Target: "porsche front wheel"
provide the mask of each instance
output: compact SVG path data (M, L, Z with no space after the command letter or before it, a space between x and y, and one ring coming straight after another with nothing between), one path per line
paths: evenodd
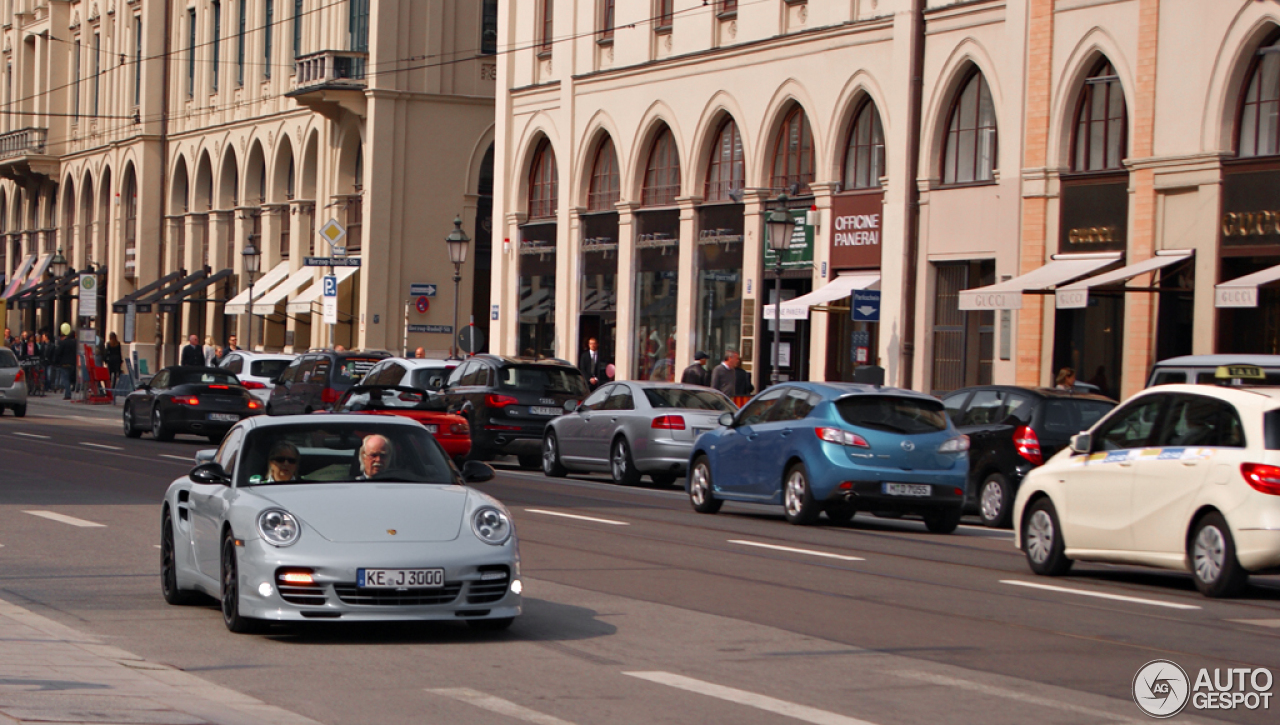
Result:
M192 592L179 589L177 582L175 541L172 517L170 511L166 506L162 517L161 570L161 581L162 595L167 603L173 605L182 605L191 603L197 596Z
M259 620L242 616L239 611L240 599L237 554L237 549L234 537L228 532L223 541L221 563L221 608L225 625L232 633L252 633L261 630L263 623Z

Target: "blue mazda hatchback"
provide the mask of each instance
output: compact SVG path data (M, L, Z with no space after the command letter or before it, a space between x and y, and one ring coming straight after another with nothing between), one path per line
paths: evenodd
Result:
M719 420L721 427L698 436L692 452L686 486L693 508L700 513L717 513L725 500L780 505L792 524L812 524L823 510L832 521L848 522L858 510L888 516L921 514L930 532L951 533L961 518L968 464L969 438L956 432L938 399L909 390L847 383L798 383L775 385L753 398L736 414L724 413Z

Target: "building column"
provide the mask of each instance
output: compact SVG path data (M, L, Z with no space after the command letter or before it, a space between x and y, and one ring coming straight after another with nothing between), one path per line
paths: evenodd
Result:
M224 268L233 229L233 211L209 211L208 241L209 251L208 265L213 273ZM229 328L219 305L207 303L206 308L208 334L213 335L214 339L221 343L231 334L238 334L232 322Z
M229 266L233 269L236 281L230 289L233 295L248 288L248 278L244 271L242 251L253 229L253 221L252 214L257 211L257 207L238 207L234 213L232 230L232 236L228 241ZM237 315L233 324L242 348L251 351L256 350L255 341L248 338L249 322L249 314ZM261 276L263 270L267 269L264 257L260 262L260 270L257 277ZM215 270L221 267L214 265Z
M756 361L760 355L769 355L771 350L761 350L759 346L767 327L766 321L762 320L763 302L767 300L772 286L764 277L763 254L765 215L769 208L768 192L757 191L744 193L744 206L743 276L744 290L742 305L743 316L742 320L743 330L739 345L742 369L750 374L757 391L763 390L768 381L755 381ZM722 361L711 360L711 367Z
M676 353L673 363L673 375L677 383L682 371L691 364L697 337L697 302L696 297L698 285L697 252L698 235L696 206L702 202L702 197L680 197L675 200L680 209L679 240L678 250L679 258L677 305L675 325Z
M813 193L817 219L814 229L813 270L813 282L812 289L817 290L835 277L830 268L830 245L824 241L830 237L824 233L826 224L831 218L832 195L837 187L834 182L821 183L815 182L809 185ZM830 315L845 314L832 311L826 312L809 312L809 381L825 381L828 350L831 342L828 338ZM917 339L916 350L921 350L922 346ZM924 380L920 375L915 380Z
M615 366L615 380L633 379L635 374L631 367L635 352L635 273L636 265L634 211L640 206L633 202L620 202L615 205L619 213L617 274L615 280L615 288L617 296L617 327L614 358Z

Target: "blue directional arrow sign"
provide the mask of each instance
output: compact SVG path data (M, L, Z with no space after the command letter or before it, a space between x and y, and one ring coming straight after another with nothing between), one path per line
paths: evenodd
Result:
M855 290L853 294L851 314L853 322L880 322L880 315L881 293L877 290Z
M410 297L435 297L437 293L437 285L433 284L426 283L422 284L410 284Z

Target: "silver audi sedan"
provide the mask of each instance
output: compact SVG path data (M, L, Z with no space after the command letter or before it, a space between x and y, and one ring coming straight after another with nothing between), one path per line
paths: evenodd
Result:
M657 485L670 485L686 473L689 455L698 436L717 427L720 414L738 410L729 398L716 390L700 386L655 382L623 381L604 385L576 406L567 403L568 412L547 424L542 447L542 464L544 475L561 478L570 472L609 472L616 483L635 486L646 473Z
M0 414L7 408L12 410L15 416L21 417L25 416L27 407L27 390L23 368L19 365L19 360L11 349L4 347L0 347Z

